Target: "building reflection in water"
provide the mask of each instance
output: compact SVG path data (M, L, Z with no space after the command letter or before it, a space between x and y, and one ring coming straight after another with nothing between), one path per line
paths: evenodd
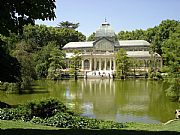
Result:
M164 111L164 106L163 108L162 103L166 106L172 106L168 100L165 96L163 92L162 85L158 84L158 82L154 82L142 80L130 80L122 81L124 80L100 79L90 79L86 80L79 80L73 84L77 87L72 86L66 89L66 99L69 103L74 104L75 108L77 108L82 111L82 115L85 116L101 119L118 121L119 122L125 122L132 121L137 122L154 123L158 123L170 119L169 115L171 110L173 110L173 106L168 112L168 114L164 115L161 114L162 110ZM155 106L162 106L157 108ZM68 83L68 87L69 85L71 83Z
M18 104L25 103L34 99L40 99L44 98L53 97L57 98L65 103L69 107L73 108L76 112L82 112L82 116L83 115L95 118L108 120L112 120L120 122L133 121L151 123L165 122L170 119L174 119L174 111L179 107L179 103L171 102L168 97L167 98L164 91L167 87L167 84L160 81L150 81L142 79L143 80L119 80L103 79L105 80L98 79L94 79L82 80L80 79L76 81L72 80L55 81L43 80L37 81L38 90L39 92L39 88L48 92L18 95L19 94L7 94L3 92L0 92L1 101L11 104Z

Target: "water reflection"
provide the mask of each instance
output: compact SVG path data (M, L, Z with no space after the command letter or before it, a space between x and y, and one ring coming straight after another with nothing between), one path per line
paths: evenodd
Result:
M125 80L127 81L119 80L114 81L107 79L102 80L100 79L93 79L91 80L80 80L76 81L72 80L60 81L55 82L53 81L37 81L38 88L42 88L48 91L47 93L36 93L28 95L17 95L5 94L0 91L1 100L7 102L11 104L17 104L27 102L27 100L38 99L45 97L55 97L65 102L67 106L74 108L77 111L81 111L82 115L95 118L108 120L112 120L120 122L127 122L132 121L150 123L154 123L165 122L170 119L174 119L174 110L178 107L178 103L171 102L165 95L164 90L165 84L161 82L141 80Z

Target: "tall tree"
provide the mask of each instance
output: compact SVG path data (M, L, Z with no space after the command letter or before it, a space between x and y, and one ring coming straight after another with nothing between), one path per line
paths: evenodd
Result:
M17 33L18 32L22 32L22 29L25 24L33 24L35 23L35 19L49 20L53 20L56 17L54 9L56 8L55 4L55 0L29 0L31 1L25 0L0 0L0 14L1 12L0 19L0 34L7 35L8 35L10 31L13 32Z
M62 29L52 27L48 27L44 25L26 25L25 27L24 25L23 39L29 42L37 47L41 47L45 46L50 42L56 42L56 46L62 49L62 47L66 44L70 42L83 41L87 38L82 34L83 33L77 31L73 29L62 28Z
M74 75L76 81L77 79L78 72L77 74L79 67L80 69L80 64L82 57L80 54L81 53L77 50L73 50L75 51L73 53L75 54L71 57L70 62L71 65L69 66L72 68L72 72L74 72Z
M6 53L5 52L1 46L0 47L0 81L5 82L19 82L21 79L21 66L17 59L14 57L13 57Z
M159 26L156 27L155 31L156 33L152 41L152 51L155 52L156 52L162 56L162 52L163 42L169 38L170 34L170 33L175 31L175 27L179 24L179 22L174 20L165 20L161 22Z
M23 89L29 88L30 85L32 80L36 79L35 64L33 60L32 54L31 51L31 46L26 43L26 42L23 41L17 44L15 49L13 53L13 55L17 58L21 65L21 76L22 80L21 87Z
M48 71L48 78L51 79L55 80L60 79L61 79L61 71L63 68L64 66L65 68L65 55L60 49L55 46L54 46L50 52L50 57L49 59L50 63ZM52 44L54 43L50 43L48 44Z
M22 33L23 26L26 24L33 24L35 23L35 19L49 20L53 20L55 17L55 13L54 9L56 8L55 4L55 0L29 0L31 1L25 0L0 0L0 35L3 35L8 36L10 32L18 33ZM3 71L4 73L0 74L0 81L6 81L8 82L17 81L18 76L20 76L19 71L19 64L17 61L17 59L12 57L7 53L0 47L0 53L3 57L0 57L0 61L2 66L0 66L0 71ZM2 46L3 44L1 38L0 41L0 46ZM9 73L7 74L3 74L5 73ZM2 78L6 78L5 80ZM6 61L3 60L7 59L6 60ZM9 67L14 67L12 68ZM14 72L17 71L16 73Z
M77 29L79 27L79 23L74 23L67 21L63 21L59 23L58 26L58 27L63 28L73 29Z
M168 76L169 74L170 79L168 79L170 86L166 91L168 96L172 97L175 101L179 101L180 103L180 52L180 23L175 29L175 31L170 33L170 35L169 39L164 42L163 45L162 49L163 55L165 62L164 64L168 67L168 72L169 70Z
M129 58L128 58L125 50L124 49L120 49L117 53L115 57L116 57L116 71L117 77L121 77L122 76L126 77L128 71L130 67L130 65Z

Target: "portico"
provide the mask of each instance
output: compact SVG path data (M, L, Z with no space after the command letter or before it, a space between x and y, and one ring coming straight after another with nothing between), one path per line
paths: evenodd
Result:
M82 59L82 66L81 70L84 71L90 71L97 70L95 71L107 70L114 71L115 69L115 59L112 57L106 57L108 58L104 57L106 58L102 57L96 57L94 58L90 57L88 58Z

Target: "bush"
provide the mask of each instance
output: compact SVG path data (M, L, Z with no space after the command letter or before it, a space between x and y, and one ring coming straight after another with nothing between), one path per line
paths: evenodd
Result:
M31 120L30 113L29 114L28 110L26 110L23 108L18 107L20 108L16 108L6 109L8 108L4 109L0 109L0 119L5 120L18 120L27 121Z
M54 115L58 112L63 112L67 111L67 109L65 105L61 102L58 101L58 100L50 98L50 99L43 100L32 102L27 103L25 106L27 109L31 111L31 116L34 116L42 118L50 117Z
M12 106L8 104L0 101L0 108L10 108Z
M63 128L83 129L118 129L124 127L124 125L120 123L118 123L111 121L106 121L94 119L84 117L75 115L71 115L67 113L58 113L52 117L44 119L44 120L40 118L36 117L34 117L31 121L32 123L45 125L48 126L53 126Z
M8 93L17 92L20 88L18 83L11 83L5 82L1 82L0 85L0 90L6 91Z
M106 121L88 118L75 114L71 111L62 103L55 99L51 99L42 100L28 103L24 105L19 106L16 108L10 108L0 109L0 119L5 120L16 120L29 121L32 123L44 125L48 126L52 126L64 128L84 129L109 129L116 128L116 129L124 127L125 126L121 123L117 123L112 121Z

